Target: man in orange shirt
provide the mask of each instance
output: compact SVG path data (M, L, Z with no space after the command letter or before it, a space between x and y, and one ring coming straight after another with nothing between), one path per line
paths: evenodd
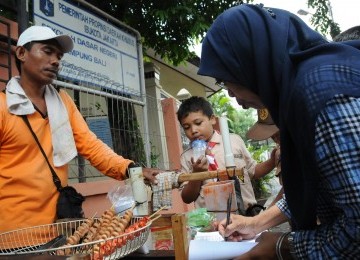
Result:
M127 169L134 162L118 155L114 152L91 132L70 96L64 91L56 91L51 84L56 77L59 70L60 61L64 53L72 51L73 43L70 37L65 35L57 36L50 28L39 26L32 26L23 32L19 38L16 49L16 56L20 77L13 77L6 86L6 93L0 93L0 233L11 230L37 225L53 223L56 219L56 205L59 194L54 184L49 167L34 138L21 116L25 114L38 139L52 167L60 179L63 187L67 185L68 179L68 164L78 153L104 174L118 180L127 178ZM144 176L152 182L155 178L156 172L150 169L144 169Z

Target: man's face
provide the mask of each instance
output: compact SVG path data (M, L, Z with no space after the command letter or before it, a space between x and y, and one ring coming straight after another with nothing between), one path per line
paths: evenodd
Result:
M237 103L243 107L245 109L247 109L251 107L257 109L261 109L265 108L265 107L261 100L259 96L255 94L251 91L240 85L232 83L226 82L225 85L228 90L228 93L230 97L235 97L237 101Z
M197 139L200 139L208 141L211 137L213 133L213 126L216 122L215 118L214 116L208 117L201 111L198 112L190 112L188 116L183 118L180 123L184 130L186 135L190 141L193 141Z
M63 57L63 53L60 47L55 40L44 42L37 42L33 43L31 49L27 50L23 47L17 47L16 53L18 57L22 63L22 71L21 76L24 76L30 79L35 83L42 85L50 84L57 76L59 69L60 61Z

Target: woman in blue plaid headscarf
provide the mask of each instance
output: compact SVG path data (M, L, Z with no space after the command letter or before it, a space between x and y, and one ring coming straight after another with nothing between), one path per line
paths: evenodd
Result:
M259 237L260 244L249 252L250 256L294 257L314 259L340 258L347 259L358 257L360 252L360 176L360 41L352 41L341 43L331 43L318 33L309 27L295 15L283 10L248 4L230 8L217 18L209 30L203 42L199 74L212 77L221 82L243 107L268 108L281 134L281 155L283 182L285 197L274 206L258 216L251 218L232 216L232 223L225 229L222 221L218 227L221 233L233 240L252 238L256 234L290 219L293 227L293 232L286 234L265 233Z

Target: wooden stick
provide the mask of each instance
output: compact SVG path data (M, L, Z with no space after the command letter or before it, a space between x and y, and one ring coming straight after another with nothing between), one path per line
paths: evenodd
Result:
M161 217L163 216L161 214L157 214L159 215L155 215L157 216L153 218L150 218L151 223L152 222Z
M214 171L199 172L189 173L183 173L179 175L178 182L181 183L186 181L190 181L203 180L211 179L223 176L227 176L227 174L226 169L222 169L224 170ZM243 176L243 169L235 169L235 176ZM232 178L232 175L234 173L231 172L230 174Z
M151 215L149 217L150 219L154 216L158 214L161 210L162 210L167 206L164 206L162 207L155 212Z
M112 205L110 209L113 210L115 210L115 203L112 203Z

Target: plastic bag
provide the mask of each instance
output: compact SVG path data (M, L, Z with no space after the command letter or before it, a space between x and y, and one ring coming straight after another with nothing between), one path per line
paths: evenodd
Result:
M132 207L135 203L135 201L132 192L132 188L130 184L126 184L126 185L117 186L113 188L108 192L107 197L110 201L115 210L116 213L121 215L123 213L128 209Z
M204 232L214 231L213 225L212 225L215 220L216 220L216 216L215 213L209 212L208 213L206 208L199 208L189 212L186 214L187 220L187 224L188 226L191 230L192 235L195 235L197 231Z

